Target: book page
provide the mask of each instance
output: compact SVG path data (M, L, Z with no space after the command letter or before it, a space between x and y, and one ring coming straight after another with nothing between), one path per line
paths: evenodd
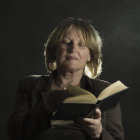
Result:
M109 86L102 91L99 95L97 99L100 100L102 100L112 95L120 92L128 88L128 87L124 85L121 81L118 81L114 83Z
M81 88L70 85L71 86L68 86L67 90L72 96L73 97L69 97L64 100L63 103L85 103L94 104L95 103L97 99L96 98L93 94L88 91Z
M89 95L83 94L85 95L80 95L72 97L69 97L64 100L63 103L77 103L90 104L95 104L96 102L96 98L92 97L91 99L91 95Z

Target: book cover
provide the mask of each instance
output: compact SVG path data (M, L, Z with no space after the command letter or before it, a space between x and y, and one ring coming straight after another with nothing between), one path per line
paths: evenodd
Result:
M106 88L99 94L97 98L94 95L94 93L90 93L90 92L84 89L70 85L69 85L67 89L66 89L72 96L65 99L63 102L54 113L52 119L53 120L74 120L76 117L81 116L85 117L89 117L94 114L94 111L96 107L100 107L101 104L104 105L103 103L106 101L108 101L114 99L122 93L123 93L122 91L126 90L128 87L124 85L121 81L118 81L110 85Z

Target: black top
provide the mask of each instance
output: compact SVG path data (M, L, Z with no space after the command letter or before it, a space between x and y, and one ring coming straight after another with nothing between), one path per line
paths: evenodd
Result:
M31 140L37 138L37 136L43 132L51 127L51 123L50 119L52 115L51 113L47 112L44 106L44 103L42 99L42 92L46 91L46 92L50 90L50 84L53 77L48 75L33 75L26 77L22 80L19 82L16 96L14 113L13 113L9 119L8 124L8 134L10 139L13 140L25 140L29 139ZM123 140L124 138L121 116L121 113L119 100L117 100L110 106L106 106L106 108L101 108L102 114L102 126L103 124L102 140ZM82 85L82 89L83 88L91 92L96 96L105 88L109 85L111 84L107 82L102 80L95 79L91 79L86 76L83 76L81 80Z

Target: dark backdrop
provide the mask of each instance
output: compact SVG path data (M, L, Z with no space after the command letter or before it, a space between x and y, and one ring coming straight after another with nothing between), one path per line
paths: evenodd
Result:
M103 72L100 78L108 81L113 82L119 79L130 87L130 88L122 99L123 121L126 136L126 140L136 139L139 135L140 114L138 109L140 96L138 90L139 86L140 70L139 66L140 36L140 4L139 0L84 0L47 0L11 0L10 2L6 1L1 4L1 34L2 34L0 46L0 55L1 75L0 82L1 80L0 107L1 112L0 119L0 133L2 140L7 140L7 135L5 129L7 120L13 109L15 93L18 80L23 78L24 76L32 74L45 74L46 72L44 65L43 50L44 49L43 45L54 26L63 18L71 16L74 17L80 17L92 20L95 27L101 34L104 41L103 56Z

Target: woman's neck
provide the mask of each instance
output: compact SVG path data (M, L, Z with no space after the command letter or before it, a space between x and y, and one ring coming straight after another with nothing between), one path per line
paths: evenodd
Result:
M83 70L73 71L72 72L68 71L60 71L58 68L57 73L57 75L55 79L55 81L56 85L62 88L67 88L68 85L80 86L80 81L83 75Z

